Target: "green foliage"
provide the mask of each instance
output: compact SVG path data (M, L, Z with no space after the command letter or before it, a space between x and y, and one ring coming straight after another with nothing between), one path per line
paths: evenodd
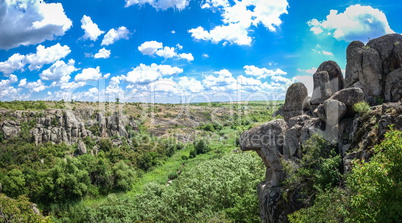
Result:
M25 196L20 196L16 199L10 198L0 193L0 222L8 222L12 223L17 222L29 222L34 223L45 222L49 222L40 214L35 213L34 208L33 210L34 204L30 202Z
M17 197L26 193L27 188L25 188L25 178L23 174L20 170L16 169L13 169L6 173L4 177L1 177L2 184L4 193L14 198L18 198Z
M101 138L99 142L99 147L100 151L102 151L107 152L112 150L113 145L111 140L109 139L111 138Z
M113 168L114 182L114 189L117 191L121 191L125 192L130 190L133 183L135 179L136 174L134 170L133 170L126 164L122 161L118 162Z
M92 207L81 205L68 212L64 219L65 221L86 222L235 222L260 222L259 215L257 196L255 192L255 188L260 181L265 171L259 158L251 154L231 154L226 155L219 159L209 160L201 163L195 167L184 172L169 186L162 185L154 183L148 184L143 194L137 196L133 199L127 197L119 199L113 195L109 195L107 201L99 205Z
M385 140L379 145L374 148L375 156L368 162L355 162L355 166L347 182L352 192L351 201L351 217L356 222L398 222L402 221L402 159L402 131L391 130L385 134Z
M204 154L210 151L211 150L211 146L210 148L208 141L205 139L201 139L194 141L194 147L197 155L200 154Z
M330 189L338 184L341 178L340 169L341 160L340 155L335 154L335 149L336 147L318 135L314 135L306 141L303 147L303 157L297 165L288 161L283 161L285 169L289 177L284 181L289 185L307 184L314 185L314 187L309 187L308 190L313 190L307 193L315 193L316 190L326 190Z
M317 194L313 206L302 209L288 216L290 221L295 223L308 222L402 222L402 216L401 211L402 207L402 131L391 130L385 134L385 140L374 148L374 155L369 162L359 161L355 161L351 174L346 177L346 184L342 187L336 187L330 190L321 191Z
M56 202L73 201L78 200L85 196L89 192L90 180L88 173L84 168L84 165L78 159L70 158L65 159L67 160L59 159L57 163L48 173L44 183L44 196L49 199L48 202Z
M367 102L363 101L364 102L359 102L353 105L353 110L360 114L363 114L364 115L370 112L370 106Z

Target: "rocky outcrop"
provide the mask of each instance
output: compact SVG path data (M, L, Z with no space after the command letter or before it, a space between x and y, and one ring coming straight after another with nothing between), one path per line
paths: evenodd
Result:
M366 46L361 42L355 41L350 44L347 49L346 85L346 87L350 87L354 86L362 89L368 102L373 105L382 103L383 101L388 102L394 102L400 99L397 92L395 98L389 96L391 87L395 93L396 92L402 91L400 84L395 81L395 76L399 76L395 73L389 75L394 71L402 67L402 36L399 34L391 34L369 41Z
M327 72L329 76L330 86L331 92L334 93L344 88L344 80L341 69L335 61L325 61L318 67L317 72L327 71L325 72Z
M285 103L282 108L278 111L279 114L283 116L286 121L287 121L291 118L297 116L302 115L304 111L308 110L309 108L308 94L307 89L303 83L293 83L288 89L286 95Z
M116 112L109 115L104 111L100 111L89 108L87 109L78 109L74 111L65 109L50 109L43 111L22 111L0 110L0 114L3 121L0 122L0 131L2 131L6 139L14 137L18 137L21 131L21 127L22 123L30 123L34 125L29 127L29 131L35 144L47 143L47 142L72 144L81 142L82 139L88 136L96 140L101 137L106 137L119 136L127 137L126 125L132 129L136 129L136 124L135 120L131 119L126 115ZM80 152L85 153L86 148L81 147Z
M340 67L333 61L327 61L321 64L314 75L314 90L310 101L307 97L307 91L304 85L300 83L295 83L288 88L284 105L277 113L282 115L285 120L275 120L248 130L241 135L240 142L241 150L254 150L260 155L267 169L266 178L257 188L260 208L260 215L263 222L287 222L287 215L300 208L299 193L296 189L284 199L281 194L287 189L283 187L283 180L287 177L283 170L282 162L292 162L297 166L298 161L303 157L303 150L306 145L306 141L316 134L321 136L333 145L337 145L338 151L343 160L343 172L351 171L352 159L362 159L369 160L372 154L371 149L382 140L390 125L395 129L402 130L402 36L398 34L391 34L372 40L366 45L358 41L352 42L347 49L346 79L344 81ZM353 107L360 102L367 102L372 105L381 104L373 107L368 111L356 112ZM283 144L279 144L277 139L283 139Z

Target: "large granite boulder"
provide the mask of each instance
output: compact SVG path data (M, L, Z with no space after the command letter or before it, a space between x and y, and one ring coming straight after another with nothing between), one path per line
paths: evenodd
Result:
M341 69L340 68L338 64L334 61L325 61L318 67L317 72L326 71L327 71L329 75L330 85L331 92L334 93L344 88L344 80Z
M285 102L283 106L279 111L279 114L283 116L286 121L287 121L291 118L297 116L302 115L304 111L310 109L306 107L309 105L308 100L308 93L307 89L303 83L293 83L288 89L286 95Z
M319 118L327 124L331 126L333 126L337 125L342 118L343 118L346 113L347 109L346 105L342 102L337 100L332 99L328 99L316 109L319 111L317 113Z
M363 51L364 43L363 43L359 41L353 41L348 45L347 50L347 62L345 76L345 86L346 88L350 87L354 84L359 81L359 77L363 76L362 71L363 73L362 69Z
M345 105L347 109L346 114L354 114L353 105L359 102L365 101L365 96L363 90L360 88L353 87L355 88L351 88L343 89L337 92L328 99L336 100L341 102Z
M387 75L385 85L385 89L384 96L386 101L393 102L399 101L402 97L402 67L398 69L393 71L389 74Z
M240 140L240 145L241 149L245 151L249 150L253 150L257 152L262 159L264 163L267 168L267 173L266 178L270 183L271 185L276 186L280 183L283 177L283 172L281 162L281 158L283 154L283 150L286 128L287 130L287 123L281 119L277 119L279 120L274 120L257 127L251 129L246 131L241 135Z
M310 101L312 105L318 105L322 103L332 95L331 85L329 75L327 71L319 71L321 72L316 72L313 76L314 86L314 90Z

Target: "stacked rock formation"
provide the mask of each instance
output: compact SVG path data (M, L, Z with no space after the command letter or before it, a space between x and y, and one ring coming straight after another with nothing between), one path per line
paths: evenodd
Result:
M100 111L89 108L87 109L78 109L74 111L66 109L51 109L39 112L40 111L13 111L2 109L0 109L0 117L11 117L0 123L0 129L3 133L5 138L8 139L19 135L21 131L21 123L25 122L34 121L35 125L30 130L33 140L37 144L49 142L60 143L64 142L69 145L80 142L84 138L88 136L94 139L102 137L122 136L127 137L126 126L130 126L133 130L137 127L135 121L122 113L116 112L107 116L105 111ZM80 146L80 153L86 153L86 148Z
M340 68L335 61L326 61L320 65L313 77L314 89L310 99L306 88L303 83L295 83L288 88L284 105L277 113L283 116L285 120L275 120L246 131L241 135L240 144L242 150L255 150L262 159L267 169L265 181L258 185L258 192L261 218L263 222L287 222L287 215L298 209L297 196L285 202L281 196L283 191L282 182L286 177L280 160L290 161L299 159L303 156L302 151L306 141L314 134L318 134L338 146L338 151L343 158L344 171L349 171L351 166L351 160L358 158L369 158L369 149L375 144L379 142L391 123L395 129L402 129L402 105L399 101L402 97L402 36L398 34L391 34L372 40L366 45L357 41L351 43L347 49L347 57L346 78L344 79ZM356 113L353 108L356 103L365 101L373 106L369 115L361 115Z

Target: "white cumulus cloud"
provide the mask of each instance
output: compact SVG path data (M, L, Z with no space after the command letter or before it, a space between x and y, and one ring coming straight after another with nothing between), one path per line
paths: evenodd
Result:
M259 68L253 65L247 65L245 66L244 67L245 71L244 72L248 75L257 77L257 79L263 79L269 77L280 75L284 75L288 74L284 71L278 68L274 70L272 70L265 68Z
M127 73L127 75L123 78L128 82L134 84L148 84L156 81L160 79L164 76L170 76L179 74L183 72L183 69L177 67L173 67L169 65L158 65L154 63L149 66L142 64L136 67L131 71Z
M46 3L40 0L21 1L9 0L4 1L0 1L0 48L5 49L15 48L21 45L27 46L40 43L46 40L52 40L57 36L62 36L72 26L72 22L66 15L61 3Z
M158 10L165 10L169 8L177 9L178 10L182 10L188 6L189 2L189 0L126 0L126 6L124 7L128 7L132 5L141 5L148 4Z
M34 70L42 68L43 65L53 63L67 56L71 52L70 48L66 45L62 46L58 43L55 45L47 48L41 45L36 48L36 53L32 53L27 55L22 55L18 53L14 54L6 61L0 63L0 72L3 72L4 75L7 76L15 71L20 70L22 71L27 64L31 64L28 66L29 70Z
M194 93L202 92L204 89L202 83L194 78L189 78L186 76L182 77L180 77L179 80L178 84L186 91L188 91Z
M326 16L326 20L320 21L313 19L308 22L311 31L315 34L330 35L339 40L344 40L348 42L356 40L367 42L371 38L375 38L385 34L394 33L394 32L390 27L386 15L381 11L370 6L363 6L358 4L350 6L342 13L340 13L336 10L331 10L329 15Z
M187 60L189 62L194 60L193 54L189 53L182 53L180 54L176 51L184 49L182 48L184 47L179 44L176 45L176 48L174 47L163 46L163 43L155 41L149 41L142 43L138 48L138 50L144 55L153 56L158 55L156 56L162 57L166 59L172 58L183 59Z
M31 70L40 69L44 64L48 64L53 63L58 60L65 57L71 52L70 48L66 45L62 46L58 43L55 45L47 48L41 45L38 46L36 54L28 54L26 57L28 65L29 64L31 64L27 67Z
M163 44L161 42L153 41L149 41L142 43L138 48L138 49L143 55L147 55L151 56L155 54L157 51L163 47Z
M120 39L128 39L129 37L130 32L129 31L126 27L122 26L117 29L118 30L112 29L110 29L105 35L102 41L101 45L110 45Z
M215 27L209 31L200 26L188 31L194 39L210 41L214 43L218 43L224 40L224 44L228 42L239 45L251 45L252 39L249 35L252 27L257 27L260 23L273 33L282 23L280 16L287 13L287 8L289 5L287 0L266 1L267 0L254 0L234 1L234 5L227 1L213 0L209 0L201 7L214 10L216 8L220 8L222 12L222 20L223 24Z
M26 64L26 59L25 55L22 55L18 53L14 54L6 61L2 62L0 62L0 72L2 72L5 76L9 76L12 73L17 70L20 70L24 68Z
M94 55L94 58L105 58L103 59L109 58L111 54L111 50L107 50L104 48L103 48L99 50L99 52Z
M45 70L40 74L40 78L43 80L52 81L58 81L62 79L63 77L68 76L73 72L77 71L78 69L74 67L75 63L76 62L72 59L70 60L69 60L67 64L63 61L60 61L60 60L56 62L49 68Z
M82 70L82 72L76 75L74 80L77 82L82 81L96 81L101 79L102 77L102 75L100 71L100 67L98 66L95 68L87 68Z
M32 82L27 82L27 79L22 79L19 84L19 85L17 86L22 87L29 89L34 92L39 92L45 90L47 88L44 84L41 79L36 80L38 81Z
M85 32L83 38L84 39L89 39L93 41L96 41L98 37L104 33L104 31L100 30L97 24L92 21L91 17L84 15L81 20L81 27L84 31Z

